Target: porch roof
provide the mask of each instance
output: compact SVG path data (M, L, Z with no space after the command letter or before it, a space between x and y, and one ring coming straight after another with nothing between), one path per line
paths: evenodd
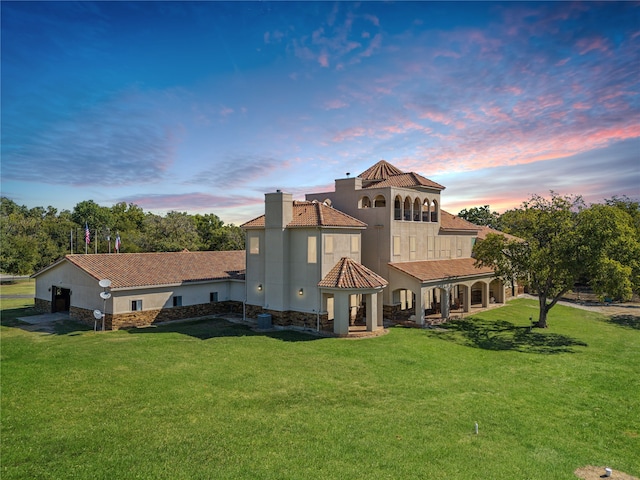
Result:
M475 259L471 258L460 258L458 259L436 260L405 262L389 263L389 266L401 272L411 276L422 282L438 280L450 280L453 278L457 278L461 279L467 277L484 276L495 273L493 269L489 267L474 267Z
M319 287L332 288L357 289L368 289L385 287L388 283L385 279L361 264L348 257L342 257L336 264L318 284Z

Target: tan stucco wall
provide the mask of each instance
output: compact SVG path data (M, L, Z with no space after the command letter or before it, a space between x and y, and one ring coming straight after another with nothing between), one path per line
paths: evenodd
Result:
M66 261L64 261L59 264L39 274L36 278L36 289L35 298L51 302L52 298L50 288L54 286L60 287L71 290L71 305L81 308L93 310L103 308L103 302L100 298L99 293L104 290L98 285L98 280L87 274L82 270Z
M117 314L131 312L131 301L136 300L142 300L143 311L157 309L173 308L173 296L182 296L182 307L209 303L211 292L218 292L218 302L229 301L244 301L244 287L243 282L226 280L199 284L188 284L177 286L158 287L154 288L122 291L116 290L112 291L111 305L108 305L107 312Z
M318 283L335 265L343 257L349 257L361 262L362 243L359 229L321 228L314 227L304 228L282 228L267 221L266 224L271 226L262 230L248 229L246 233L247 249L247 273L246 278L247 304L259 306L272 311L317 313L321 309ZM280 209L274 200L290 201L286 195L268 194L267 213L273 211L276 218L280 217ZM315 263L310 263L308 256L308 237L314 237L316 242ZM250 244L252 236L259 238L260 250L258 254L251 254ZM333 253L326 253L327 237L331 237L333 242ZM358 249L352 250L352 239L356 239ZM298 294L302 288L302 295Z

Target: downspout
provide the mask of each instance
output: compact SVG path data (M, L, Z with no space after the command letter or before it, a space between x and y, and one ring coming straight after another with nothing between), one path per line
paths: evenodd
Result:
M318 257L318 264L320 267L320 275L322 275L322 253L324 249L322 230L319 226L318 229L320 240L320 245L317 253ZM322 293L319 287L316 285L317 290L318 294L318 307L316 311L316 331L319 332L320 330L320 321L319 316L322 303Z
M247 272L248 254L245 248L245 282L244 280L245 286L245 293L243 303L243 322L246 322L246 312L247 292L248 294L247 285ZM247 237L245 234L245 245Z

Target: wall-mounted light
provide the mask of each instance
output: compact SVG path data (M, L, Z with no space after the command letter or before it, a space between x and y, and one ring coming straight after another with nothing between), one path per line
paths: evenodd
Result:
M301 297L302 296L304 292L303 288L300 288L298 293Z
M259 290L257 291L262 291L263 289L263 288L262 284L259 284L257 288Z

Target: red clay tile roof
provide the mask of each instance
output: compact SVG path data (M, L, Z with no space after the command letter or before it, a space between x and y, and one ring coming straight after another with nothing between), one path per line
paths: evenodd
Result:
M293 219L286 227L331 227L366 228L367 224L338 210L316 201L293 201ZM265 214L241 225L241 228L265 228Z
M444 190L444 186L430 180L415 172L404 172L384 160L383 159L359 175L363 182L363 188L398 187L403 187L408 188L420 186Z
M388 285L388 282L383 278L359 263L348 257L342 257L331 270L318 284L319 287L332 288L359 289L366 289L379 288Z
M403 187L407 188L423 186L440 190L444 190L445 187L422 176L414 172L410 172L390 176L387 178L378 182L363 186L363 188L399 187Z
M482 228L457 216L455 216L441 209L440 227L442 230L471 231L479 232Z
M392 175L404 174L401 170L384 160L381 160L374 165L370 167L359 175L357 176L365 180L383 180L387 178Z
M66 260L82 269L97 280L108 279L112 281L112 288L124 288L178 284L189 282L223 279L244 279L245 267L246 263L244 250L240 251L209 251L187 252L133 253L109 254L74 254L65 256Z
M265 226L265 214L260 216L246 222L245 223L240 225L240 228L264 228Z
M470 277L490 274L494 273L492 268L486 267L476 268L474 265L476 259L470 258L461 258L459 259L438 260L407 262L389 263L390 266L423 282L444 279L466 277Z
M483 227L478 227L480 230L477 236L480 240L484 240L489 233L495 234L502 235L508 240L513 240L522 242L523 239L498 230L492 228L487 226L481 226Z

